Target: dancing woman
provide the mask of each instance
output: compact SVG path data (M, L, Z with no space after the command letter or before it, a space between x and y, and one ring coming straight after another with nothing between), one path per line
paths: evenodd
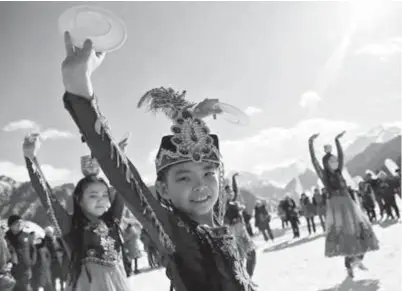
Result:
M309 149L312 162L316 172L326 189L328 193L326 216L326 230L325 257L345 256L345 266L350 277L354 277L353 267L357 265L360 269L365 269L362 263L363 255L369 251L374 251L379 249L379 243L370 223L367 217L353 201L348 192L347 185L345 180L342 175L344 159L342 147L340 141L345 132L336 135L335 141L338 154L338 158L327 149L322 161L323 169L316 158L314 147L314 141L320 134L315 134L309 138Z

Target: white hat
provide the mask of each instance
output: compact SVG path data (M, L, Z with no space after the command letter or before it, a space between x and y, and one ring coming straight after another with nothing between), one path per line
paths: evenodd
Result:
M84 6L75 6L63 12L59 19L59 28L63 35L66 31L70 32L71 38L74 46L82 48L83 44L87 38L92 40L94 49L99 52L108 52L116 50L122 46L126 40L127 36L126 28L122 20L106 9L100 7L83 5Z

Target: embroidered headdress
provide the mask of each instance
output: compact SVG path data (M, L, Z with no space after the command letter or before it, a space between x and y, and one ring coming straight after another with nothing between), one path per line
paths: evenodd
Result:
M171 127L172 134L162 137L161 143L155 161L156 171L159 172L172 165L188 161L199 162L205 161L220 164L221 158L219 151L219 141L216 135L210 134L210 130L201 118L210 115L216 114L217 109L215 109L210 106L198 106L194 103L189 102L185 98L186 91L181 92L176 92L170 88L166 89L162 87L161 88L153 89L147 92L138 103L138 107L142 107L146 102L150 111L155 112L162 111L172 120L173 124Z
M220 189L219 198L216 210L218 220L222 222L227 197L224 192L224 170L219 149L219 140L217 135L211 134L208 126L201 118L220 113L220 109L214 106L217 101L207 99L198 104L187 101L185 98L186 91L181 92L177 92L170 88L161 87L150 90L141 98L138 104L139 108L148 104L148 110L155 113L162 112L166 114L173 124L170 128L173 133L162 137L159 149L156 156L155 165L157 173L173 165L189 161L198 163L205 162L215 163L219 166L220 180Z

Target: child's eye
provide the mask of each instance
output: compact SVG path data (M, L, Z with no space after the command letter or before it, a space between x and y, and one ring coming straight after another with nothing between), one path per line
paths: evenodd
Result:
M184 182L185 180L185 182L190 180L190 178L188 177L181 177L176 180L179 182Z
M209 176L214 176L215 174L215 172L211 171L212 172L208 172L204 175Z

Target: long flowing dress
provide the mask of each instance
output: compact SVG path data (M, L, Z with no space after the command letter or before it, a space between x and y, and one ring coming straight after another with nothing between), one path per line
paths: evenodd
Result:
M115 197L110 208L98 222L85 221L83 226L82 243L83 262L76 285L70 279L67 283L66 291L130 291L123 263L122 254L122 245L118 224L123 214L124 204L119 195L114 195ZM33 160L26 158L26 163L32 184L48 214L49 218L52 223L58 237L62 237L63 245L70 259L72 250L78 243L71 238L71 216L54 195L50 186L46 181L36 157ZM113 217L115 223L108 225L101 219L107 215Z
M317 174L328 191L329 195L327 202L326 217L326 229L325 252L325 256L329 257L340 256L350 257L364 254L369 251L374 251L379 249L379 242L374 232L371 224L368 218L352 199L349 194L346 183L342 175L343 161L343 153L341 145L337 138L336 143L338 154L338 160L339 164L338 168L332 175L328 175L327 170L322 168L315 155L313 143L312 140L309 144L309 148L312 162Z

